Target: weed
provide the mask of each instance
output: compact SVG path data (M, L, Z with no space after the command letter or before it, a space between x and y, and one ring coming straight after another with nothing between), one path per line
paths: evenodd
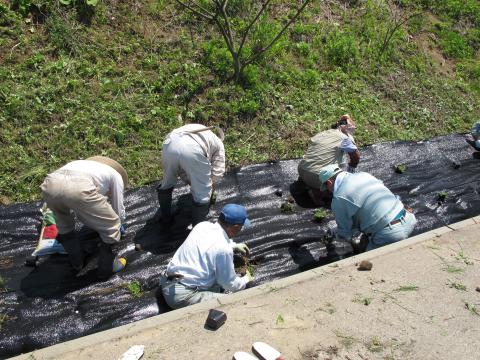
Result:
M460 273L466 271L463 269L452 265L448 265L448 264L441 270L443 270L449 273Z
M364 297L358 294L357 294L353 300L352 298L352 302L353 302L365 305L366 306L370 305L373 300L373 298L369 297Z
M476 314L474 315L480 316L480 312L479 311L475 306L476 305L470 304L467 302L465 304L465 308L469 310L472 314Z
M276 325L280 325L284 324L285 321L282 315L280 314L279 314L276 319Z
M395 289L394 290L394 291L401 292L414 291L418 291L419 287L415 285L404 285L406 286L401 286Z
M336 312L336 308L331 303L327 303L326 302L325 307L316 309L325 312L331 315L332 314Z
M353 336L343 334L339 331L334 331L335 335L340 339L339 341L342 346L348 349L354 344L358 342L359 340Z
M463 250L458 253L456 258L457 260L461 260L467 265L472 265L474 264L472 260L471 260L464 254Z
M451 281L448 284L449 287L457 290L466 291L467 289L465 285Z
M134 298L142 296L143 293L141 285L138 280L135 280L126 285L126 287L132 297L134 297Z
M384 345L379 338L375 336L366 344L367 349L372 352L376 353L377 352L382 352L384 349Z

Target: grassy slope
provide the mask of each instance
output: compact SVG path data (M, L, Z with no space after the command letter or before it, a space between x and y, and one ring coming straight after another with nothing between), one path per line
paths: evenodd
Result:
M78 10L64 7L39 21L31 15L21 18L3 8L0 24L0 192L0 203L39 199L38 186L48 172L71 160L101 154L113 157L126 166L133 187L161 178L160 153L162 140L171 129L187 122L219 124L226 129L226 147L228 162L232 166L271 159L301 157L310 136L327 127L342 113L351 113L358 124L357 140L361 145L391 139L420 139L452 132L464 132L479 118L480 62L479 58L480 6L476 1L441 0L431 6L425 1L410 1L409 4L424 4L422 15L412 20L394 36L391 47L378 59L378 50L390 18L371 1L350 1L351 7L346 6L344 1L313 2L303 16L262 62L248 69L244 88L224 81L229 61L213 27L189 17L170 1L139 0L126 2L110 0L98 3L90 25L77 22ZM252 40L262 42L288 14L287 1L278 1Z

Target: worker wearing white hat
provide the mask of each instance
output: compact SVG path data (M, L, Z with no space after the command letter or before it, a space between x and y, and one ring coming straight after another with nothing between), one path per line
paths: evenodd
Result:
M96 156L83 160L73 161L47 175L41 186L42 195L47 205L55 215L59 234L57 240L62 244L69 255L70 262L74 270L78 272L83 268L85 255L79 241L75 235L75 223L73 214L75 214L79 221L98 233L102 241L100 247L97 276L101 278L108 278L113 272L120 271L126 265L126 259L115 257L115 246L119 243L123 229L122 222L125 218L124 198L123 194L128 182L127 173L119 163L112 159L102 156Z

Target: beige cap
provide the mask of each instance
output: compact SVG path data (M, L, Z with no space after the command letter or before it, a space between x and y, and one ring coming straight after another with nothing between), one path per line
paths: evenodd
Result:
M124 187L127 187L128 183L128 176L126 170L116 161L110 158L103 156L94 156L86 159L86 160L95 161L109 166L115 170L121 175L124 185Z

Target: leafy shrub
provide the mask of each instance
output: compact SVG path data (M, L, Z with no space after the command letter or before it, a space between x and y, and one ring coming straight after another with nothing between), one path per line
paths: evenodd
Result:
M203 48L204 55L203 60L206 66L208 66L212 71L220 76L220 77L225 78L232 72L233 60L231 53L228 50L223 44L216 41L210 41L203 44L202 48Z
M5 5L0 3L0 35L18 35L20 32L20 26L19 28L20 21L20 17L16 13L12 11ZM0 38L0 46L2 42Z
M241 79L242 85L246 88L255 88L260 82L260 72L258 67L254 65L247 65L249 66L245 67L242 73L242 77Z

